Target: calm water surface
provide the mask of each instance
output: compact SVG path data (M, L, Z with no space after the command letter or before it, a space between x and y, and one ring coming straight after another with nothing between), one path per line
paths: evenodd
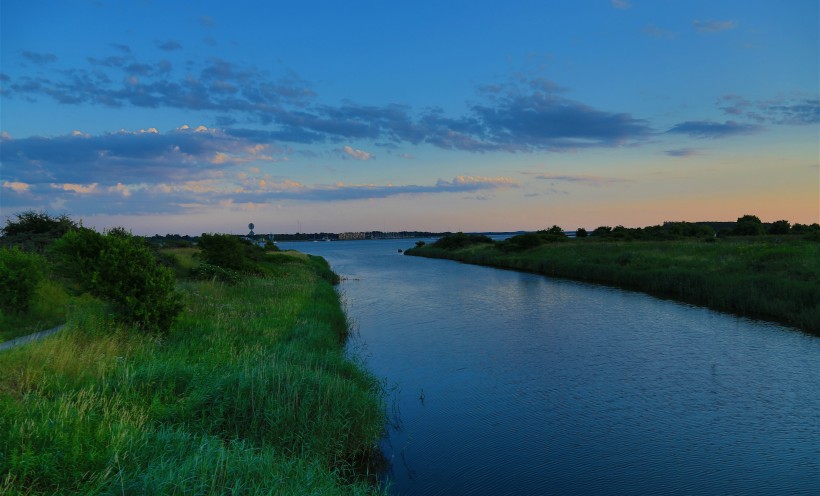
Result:
M392 390L388 399L392 422L383 448L392 465L386 477L396 495L678 494L682 495L771 494L820 494L820 339L789 329L621 290L451 262L403 256L397 250L413 246L415 239L321 243L282 243L283 247L324 256L344 279L340 286L349 314L359 329L350 346Z

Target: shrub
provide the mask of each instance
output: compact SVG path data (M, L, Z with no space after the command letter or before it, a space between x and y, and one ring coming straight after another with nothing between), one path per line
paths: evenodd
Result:
M43 257L23 252L16 248L12 249L2 248L0 252L0 309L7 313L25 313L30 307L38 284L42 278L43 274L42 268L45 263Z
M459 233L448 235L441 238L434 243L433 246L444 249L457 249L466 247L477 244L492 244L493 240L485 235L471 234Z
M258 271L257 264L264 259L264 250L235 236L226 234L210 234L204 233L200 236L198 245L201 250L201 256L206 263L232 270L254 272Z
M714 229L709 225L686 222L665 222L663 228L664 230L674 238L687 237L700 237L704 238L709 237L714 237Z
M55 250L60 258L60 269L84 290L111 303L120 320L138 325L150 331L167 331L182 308L180 295L176 292L173 271L159 264L151 251L141 238L134 237L122 229L114 229L105 236L89 229L82 228L68 233L55 243Z
M554 226L549 230L543 230L514 236L502 242L498 247L504 251L522 251L533 248L547 243L564 242L570 240L559 226Z

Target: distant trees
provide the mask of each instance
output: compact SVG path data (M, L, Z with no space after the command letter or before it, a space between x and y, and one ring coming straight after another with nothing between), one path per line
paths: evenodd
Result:
M779 220L774 222L769 226L768 230L768 234L775 235L785 235L790 233L791 225L787 220Z
M475 234L466 234L462 232L458 232L458 233L447 235L439 239L431 245L438 248L449 249L458 249L477 244L492 244L493 240L489 237L485 235Z
M577 228L576 231L576 238L586 238L588 235L588 233L586 229L582 228Z
M28 210L8 218L4 227L0 228L0 238L3 246L15 246L25 251L43 253L48 246L68 232L77 229L78 225L66 215L54 217L45 212L37 212L33 210Z
M752 236L765 234L765 230L761 221L756 215L743 215L737 219L736 225L732 230L732 234L740 236Z

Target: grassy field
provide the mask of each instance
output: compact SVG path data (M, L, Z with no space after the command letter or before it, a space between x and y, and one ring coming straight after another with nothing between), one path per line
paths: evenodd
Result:
M166 336L150 335L111 320L104 304L90 298L78 298L66 311L68 325L59 335L0 354L0 494L177 494L181 495L264 494L372 494L381 492L371 479L385 420L381 382L344 355L343 346L349 327L323 260L302 255L276 254L268 277L249 277L234 286L214 281L180 281L185 298L185 311ZM190 250L174 252L180 272L190 271L194 262Z
M406 251L408 255L457 260L462 262L537 273L552 276L613 285L708 307L717 310L779 322L796 327L813 334L820 335L820 243L800 238L748 238L720 239L712 243L701 240L681 241L598 241L589 238L550 243L519 251L505 250L502 243L482 243L454 249L444 249L429 245Z

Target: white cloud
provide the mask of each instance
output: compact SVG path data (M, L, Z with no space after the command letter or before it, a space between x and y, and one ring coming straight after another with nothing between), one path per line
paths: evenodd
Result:
M694 20L693 23L694 28L699 32L704 33L715 33L733 29L736 27L736 23L731 20Z
M360 160L370 160L374 158L372 154L363 150L355 149L349 146L345 146L341 151L348 156Z

